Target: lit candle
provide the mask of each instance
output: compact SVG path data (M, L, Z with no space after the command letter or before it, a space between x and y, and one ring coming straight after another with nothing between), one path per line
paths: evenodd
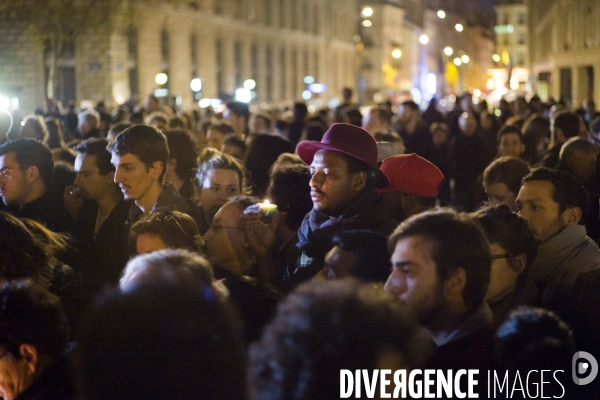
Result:
M267 200L265 200L264 203L259 203L259 206L261 210L263 215L267 216L271 216L275 214L277 210L277 205L272 204Z

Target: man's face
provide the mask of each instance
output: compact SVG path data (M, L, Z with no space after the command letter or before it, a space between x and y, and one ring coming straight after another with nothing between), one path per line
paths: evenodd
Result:
M509 190L508 186L504 183L498 183L488 184L484 183L485 191L488 197L489 202L491 206L497 206L503 204L508 205L512 212L517 212L516 200L516 196L513 192Z
M508 133L501 136L500 141L498 148L498 156L511 156L519 158L524 151L524 145L521 141L520 137L515 133Z
M460 116L458 121L460 129L466 137L472 137L475 133L477 129L477 123L474 117L470 114L465 112Z
M116 169L114 177L114 182L118 184L126 200L137 200L141 199L148 194L153 185L158 178L154 167L149 167L142 162L136 155L130 153L120 156L113 153L111 160Z
M517 206L519 214L528 221L528 225L532 234L539 243L543 243L557 234L566 226L563 216L559 214L559 205L552 199L552 195L554 188L553 184L547 181L529 181L522 185L517 198Z
M401 122L405 124L406 124L410 122L414 119L417 114L414 110L407 106L400 105L398 109L398 114Z
M351 275L351 268L354 263L354 257L352 253L337 246L335 246L326 254L324 262L326 270L326 277L331 280L340 279L347 277Z
M223 113L223 118L227 121L229 121L239 135L245 133L243 132L238 131L243 128L245 128L245 124L246 122L244 117L243 116L239 116L230 110L227 107Z
M148 233L143 233L137 237L136 242L136 250L137 254L145 254L165 249L169 248L168 247L161 238L160 236L154 234Z
M436 319L445 306L445 298L442 286L438 278L436 264L431 258L432 245L421 236L415 236L398 240L391 258L392 271L383 288L409 307L422 324L426 326Z
M27 197L30 191L30 183L26 177L29 170L23 171L21 170L19 165L16 161L16 157L14 152L10 152L0 156L0 195L6 205L22 205L27 203Z
M85 199L92 200L98 200L108 193L112 193L114 182L114 172L110 172L104 175L100 174L99 170L96 164L96 155L86 155L79 153L75 161L74 168L77 175L74 183L76 184L82 195Z
M13 400L28 387L30 386L33 380L26 357L22 357L17 359L2 346L0 349L0 396L5 400Z
M241 194L241 185L238 174L235 171L226 169L212 169L208 171L200 190L199 202L210 221L211 221L219 209L227 202L230 197L236 196Z
M207 147L212 148L214 148L220 151L221 150L224 143L224 137L223 133L215 129L209 129L207 133Z
M245 237L245 233L239 225L240 219L242 212L235 204L229 203L220 208L214 217L211 227L203 237L205 241L208 255L212 263L219 266L239 265L238 254L243 254L244 250L243 244Z
M313 209L329 216L339 216L357 194L353 189L353 179L356 174L349 173L347 165L342 154L338 152L320 149L316 152L310 167L312 177L309 184L311 188L311 198L313 202Z

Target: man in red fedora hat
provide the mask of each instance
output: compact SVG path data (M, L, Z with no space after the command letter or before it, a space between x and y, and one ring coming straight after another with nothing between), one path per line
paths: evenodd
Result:
M397 227L397 223L390 215L376 189L388 187L389 183L387 176L378 168L377 161L378 150L376 140L364 129L348 124L337 123L331 126L320 142L312 141L301 142L296 149L298 155L310 168L312 177L310 184L313 209L305 218L298 233L299 241L297 246L302 250L302 255L291 279L296 282L310 278L323 268L324 256L332 247L331 241L334 235L342 230L353 229L367 229L388 235Z
M393 155L383 160L380 169L388 176L390 183L387 188L379 190L391 211L394 218L400 222L412 215L422 212L435 206L439 186L445 177L436 165L412 152L412 154Z

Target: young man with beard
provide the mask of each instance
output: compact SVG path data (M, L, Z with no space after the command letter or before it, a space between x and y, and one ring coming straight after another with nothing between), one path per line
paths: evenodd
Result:
M114 284L118 282L121 271L127 261L127 239L129 224L129 212L133 201L124 200L118 185L114 182L115 168L111 163L111 154L107 149L108 139L89 139L78 145L75 149L78 153L75 162L76 178L74 184L67 187L64 194L64 200L65 206L75 221L74 233L82 245L85 262L84 281L87 290L92 294L108 283Z
M586 193L584 187L572 176L566 172L540 167L524 177L517 199L517 206L519 214L528 221L529 228L538 243L537 254L529 270L530 275L542 292L541 303L546 307L563 314L569 297L579 275L600 267L600 251L596 243L587 236L583 223L586 206Z
M322 269L325 255L333 247L332 242L333 236L341 230L356 229L367 229L387 235L392 232L397 222L389 217L389 213L376 189L388 187L389 183L387 176L380 170L377 164L378 147L375 139L366 131L359 127L347 124L333 124L320 142L312 141L301 142L297 147L297 154L303 162L309 165L312 178L309 183L313 208L306 216L298 232L299 241L297 246L302 252L298 266L291 279L297 282L309 279Z
M481 228L465 214L458 214L451 210L437 210L416 215L401 223L389 239L389 248L391 253L392 271L384 288L411 309L428 333L434 343L432 355L424 367L444 370L477 369L481 372L489 369L491 356L492 326L492 312L484 298L489 284L492 258L489 246ZM484 373L478 376L480 391L487 390Z

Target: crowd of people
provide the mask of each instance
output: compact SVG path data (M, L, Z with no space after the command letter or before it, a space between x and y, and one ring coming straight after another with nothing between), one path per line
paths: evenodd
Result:
M312 112L301 101L289 109L259 109L253 114L245 103L231 101L221 110L181 110L163 105L151 94L140 108L127 104L109 112L102 101L93 109L62 108L55 102L22 119L0 110L0 333L0 395L4 400L188 398L241 399L331 399L340 397L340 370L473 370L488 371L563 370L555 397L590 399L600 395L598 386L576 386L571 379L571 357L580 350L600 356L600 169L598 163L600 120L591 101L571 112L561 101L544 103L536 96L501 102L496 108L466 92L449 112L441 112L435 97L424 111L412 100L362 109L352 103L352 90L345 89L340 107ZM482 384L477 390L484 399L488 388Z

